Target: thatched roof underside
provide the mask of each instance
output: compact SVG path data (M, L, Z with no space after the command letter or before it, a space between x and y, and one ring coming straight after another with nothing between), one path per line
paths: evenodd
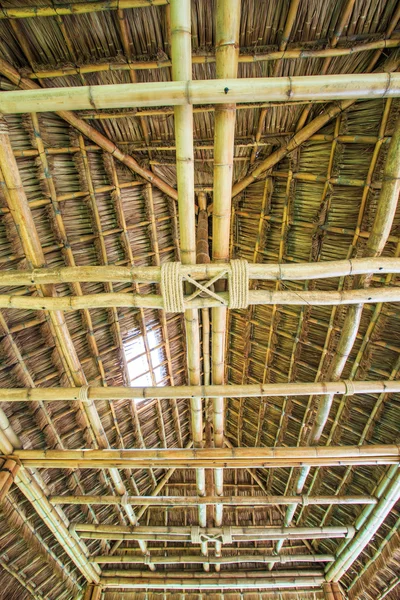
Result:
M388 144L400 107L399 100L368 100L355 103L282 161L233 199L230 256L258 263L323 261L362 256L375 213ZM48 266L83 265L154 265L180 259L177 204L154 186L149 194L148 185L53 113L40 113L36 129L30 115L6 115L11 141ZM0 57L44 87L130 83L130 71L117 68L129 60L159 63L159 67L134 71L138 82L170 80L169 53L165 6L123 10L130 48L124 47L117 10L58 17L0 19ZM336 349L347 307L254 306L229 312L226 351L226 383L324 381ZM183 315L148 309L99 309L65 313L67 325L87 382L100 386L188 384ZM19 489L13 485L0 515L0 599L73 600L86 583L85 579ZM0 387L52 387L72 385L71 375L56 343L46 311L2 310L0 317ZM189 400L97 402L96 406L111 448L174 448L187 446L191 439ZM305 446L316 409L316 398L226 399L225 435L233 446ZM152 110L150 117L143 111L82 112L80 116L155 174L176 188L173 109ZM234 182L240 180L260 162L290 139L305 108L309 111L306 123L325 110L325 103L285 105L239 107L236 116ZM320 444L349 445L362 443L389 444L399 442L400 396L390 395L336 396ZM364 306L359 332L341 378L371 380L398 379L400 366L400 313L397 303ZM60 402L43 404L1 403L12 427L26 449L91 447L92 440L79 406ZM399 505L340 581L344 591L354 585L359 592L351 600L399 599L399 546L393 544L399 522ZM242 0L240 53L249 55L279 49L290 1ZM346 5L346 0L301 0L287 48L327 48ZM387 467L358 467L312 468L303 493L372 495ZM394 0L357 0L337 46L344 47L381 40L390 27L399 4ZM194 113L195 184L212 205L214 124L214 110L199 108ZM39 469L48 494L114 494L108 474L102 471ZM324 58L303 58L239 64L239 78L279 75L319 75ZM0 269L28 268L24 251L0 187ZM214 1L192 0L192 43L194 56L215 52ZM363 506L299 506L293 524L307 526L353 524ZM285 507L224 507L224 525L281 525ZM62 506L70 522L125 524L125 515L117 506ZM146 525L182 525L198 523L196 507L156 508L148 508L140 521ZM166 472L161 469L120 471L129 494L149 495ZM294 494L295 471L289 469L257 470L258 475L269 494ZM367 70L376 49L332 58L327 73L361 73ZM224 470L225 495L264 494L247 471ZM322 591L225 593L227 599L324 600ZM334 554L341 540L323 539L307 542L284 542L285 554ZM196 494L195 470L176 471L163 491L165 495ZM277 289L351 289L352 279L277 283ZM182 598L180 593L106 591L103 600ZM64 231L48 189L44 165L38 153L38 135L47 151L48 169L54 183ZM383 255L400 255L400 208ZM374 68L378 72L399 59L399 49L389 48L382 52ZM215 63L193 64L193 79L215 78ZM89 555L109 553L112 542L86 539ZM46 5L47 1L1 0L1 8ZM83 295L110 291L107 284L82 284ZM265 564L225 565L221 571L266 569ZM369 584L358 587L354 581L371 559ZM168 544L168 554L199 551L189 544ZM137 543L123 542L117 552L141 556ZM77 73L81 65L114 65L108 71ZM374 276L372 286L396 285L396 277ZM372 568L390 541L394 549L375 572ZM251 543L252 552L273 551L273 542ZM153 556L166 554L166 543L148 543ZM77 293L70 284L55 286L59 296ZM14 84L0 74L0 90L15 90ZM157 285L140 285L140 292L157 292ZM117 205L119 194L126 223L123 227ZM275 289L275 282L258 282L258 288ZM237 543L224 549L224 556L238 552ZM312 563L294 563L293 568L315 569ZM201 595L187 591L184 600L198 600ZM57 71L39 80L35 72ZM114 284L113 291L128 290L126 284ZM201 569L199 565L183 565L188 572ZM35 286L16 293L37 294ZM59 75L57 70L70 68L73 74ZM92 185L99 222L93 209ZM157 570L171 571L171 566L157 566ZM102 565L104 573L116 565ZM210 249L213 243L210 212ZM276 572L288 566L274 565Z

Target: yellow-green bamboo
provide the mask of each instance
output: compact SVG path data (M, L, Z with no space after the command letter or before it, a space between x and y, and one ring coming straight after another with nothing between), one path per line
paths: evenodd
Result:
M66 15L73 15L98 12L147 7L151 5L159 6L168 4L168 0L139 0L97 0L90 2L62 4L61 3L56 6L22 6L18 7L2 8L0 12L0 19L19 19L45 17L54 17Z
M286 564L292 562L309 562L314 563L327 562L331 562L335 559L333 555L325 554L318 555L300 554L274 556L257 554L247 554L249 555L218 557L209 557L208 563L213 564L230 564L253 563L266 563L270 561L275 563ZM103 555L98 555L92 559L92 562L99 564L141 564L145 561L142 557L129 555ZM202 564L204 561L204 557L196 555L175 555L154 558L154 564Z
M395 97L400 96L400 73L375 73L373 74L350 74L342 75L265 78L198 80L189 80L127 84L119 84L11 91L2 92L0 99L0 111L4 114L13 114L31 112L65 111L122 108L166 106L189 106L195 104L215 104L264 102L267 97L269 101L282 102L289 100L343 100L343 105L338 110L343 110L351 99L371 99ZM26 80L33 86L32 80Z

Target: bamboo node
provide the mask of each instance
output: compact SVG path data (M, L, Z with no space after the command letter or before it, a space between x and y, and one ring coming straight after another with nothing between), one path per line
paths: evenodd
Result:
M346 380L344 381L345 389L346 390L344 395L347 396L353 395L355 394L355 390L354 383L350 380Z

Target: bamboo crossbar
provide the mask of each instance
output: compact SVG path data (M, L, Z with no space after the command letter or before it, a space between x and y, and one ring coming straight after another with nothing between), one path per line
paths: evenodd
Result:
M196 528L180 526L173 527L161 526L138 526L134 527L115 525L101 525L86 523L74 523L69 527L83 539L136 540L180 542L190 542L198 544L203 537L211 541L222 540L227 529L229 529L230 543L242 542L276 540L283 539L288 540L345 538L352 539L355 534L355 528L350 526L312 527L259 527L255 526L249 527L206 527ZM197 529L198 539L194 540L193 535L193 529Z
M146 267L125 267L114 265L107 266L62 267L25 270L14 270L0 271L0 286L21 286L81 282L96 282L161 283L161 267L154 266ZM249 279L274 281L283 280L305 280L351 276L376 273L383 274L389 274L400 273L400 258L392 257L380 257L308 263L282 264L248 264ZM200 280L211 279L221 272L221 265L216 263L188 265L181 264L180 272L183 277L189 276L193 279ZM222 275L220 279L226 279L231 271L230 263L224 266L226 273Z
M226 556L222 557L210 556L206 557L198 555L183 554L185 555L159 556L152 556L152 560L153 564L203 564L205 561L209 564L231 564L254 563L266 563L270 562L284 564L295 562L317 563L326 562L331 562L335 559L334 555L324 554L316 555L300 554L273 556L264 554L246 554L238 556ZM99 555L92 558L91 562L99 564L144 564L146 559L142 556L122 555Z
M104 293L78 296L48 297L10 295L4 294L0 296L0 309L11 309L59 311L68 311L116 307L165 309L163 296L154 294L142 295L135 293L110 293ZM309 306L332 306L392 302L400 302L400 286L396 287L388 287L334 291L289 291L249 290L249 305L286 305ZM228 307L229 301L229 292L220 292L214 297L209 296L205 297L185 298L184 310L192 309Z
M374 41L356 44L348 47L315 49L293 48L283 51L270 51L259 53L244 53L239 55L238 59L239 63L251 64L269 61L295 59L306 59L345 56L356 53L370 51L376 49L394 48L400 46L400 39L382 39ZM71 76L82 74L116 71L132 71L169 68L173 65L169 59L163 60L130 60L126 62L112 62L88 64L83 64L76 67L68 67L56 69L38 70L25 75L30 79L42 79ZM216 58L214 53L192 55L192 64L206 64L215 63Z
M37 6L2 7L0 10L0 19L18 19L40 17L54 17L66 15L73 15L96 12L110 11L134 8L139 8L153 6L160 6L168 4L168 0L95 0L91 2L58 4L55 6Z
M166 106L181 106L202 104L250 103L268 101L283 102L289 100L342 100L384 98L400 96L400 73L374 73L319 76L201 80L104 85L10 91L2 92L0 99L0 112L4 114L77 110Z
M24 467L33 468L142 468L266 468L307 466L322 466L396 464L400 458L400 445L367 445L362 446L298 447L282 447L271 448L263 447L174 449L92 450L19 450L14 453Z
M77 495L75 496L50 496L49 501L53 504L61 504L86 505L90 504L105 505L120 505L124 503L130 504L136 506L167 506L165 507L208 505L220 504L230 506L255 506L284 505L293 503L297 503L303 506L312 505L330 505L377 504L377 499L372 496L309 496L305 495L291 496L173 496L126 496L123 498L115 496L95 496L87 495L81 496Z
M274 578L257 578L253 579L249 577L233 577L228 580L215 577L213 580L203 579L194 580L182 574L182 578L178 581L165 577L161 579L152 579L150 578L138 580L135 578L124 577L120 576L112 577L103 576L100 580L100 585L105 588L156 590L192 589L196 590L225 589L233 590L237 589L242 590L248 589L253 590L263 589L268 590L280 589L279 590L295 588L304 589L308 588L321 587L325 580L323 576L306 577L304 576L280 578L274 573Z
M134 400L160 398L158 399L176 399L196 397L211 398L218 396L233 398L292 396L324 395L329 393L350 395L365 394L400 393L400 380L389 380L377 381L356 381L280 383L274 384L235 384L219 385L144 387L97 387L73 388L64 387L50 388L0 388L0 402L25 402L82 401L83 393L90 401L130 399Z

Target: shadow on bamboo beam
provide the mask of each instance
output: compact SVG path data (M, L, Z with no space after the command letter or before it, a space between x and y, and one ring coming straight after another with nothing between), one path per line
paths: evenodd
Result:
M27 112L41 112L119 108L166 106L185 106L195 104L214 104L262 102L267 98L271 101L304 100L345 100L396 97L400 95L400 73L375 73L367 74L266 78L200 80L103 85L12 91L2 92L0 100L0 111L4 114L15 114Z

